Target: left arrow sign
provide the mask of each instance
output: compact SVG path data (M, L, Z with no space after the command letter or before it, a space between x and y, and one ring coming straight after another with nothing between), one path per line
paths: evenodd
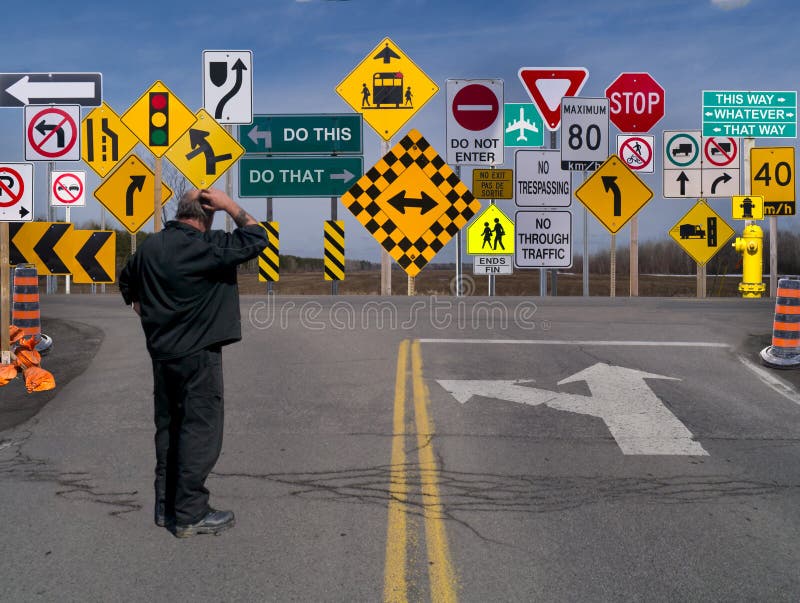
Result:
M18 107L30 104L76 104L84 106L100 106L102 99L102 73L5 73L0 75L0 107Z

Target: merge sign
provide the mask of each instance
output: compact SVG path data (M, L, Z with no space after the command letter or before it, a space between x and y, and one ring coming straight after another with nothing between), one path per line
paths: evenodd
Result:
M702 136L720 136L774 138L797 138L797 91L703 91L702 96Z

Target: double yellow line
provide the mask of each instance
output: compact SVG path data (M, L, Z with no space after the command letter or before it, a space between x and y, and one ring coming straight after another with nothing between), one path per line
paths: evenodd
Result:
M457 582L451 561L446 532L444 508L439 493L438 468L433 449L434 426L428 412L429 394L423 378L420 342L404 340L399 346L394 403L393 429L385 568L384 602L408 602L408 587L411 576L408 551L410 539L416 538L410 531L408 516L411 509L410 495L420 495L424 520L430 601L453 602L457 601ZM406 400L408 396L407 383L410 375L418 463L420 493L412 492L408 471L414 467L408 464L406 452L406 436L414 435L406 430Z

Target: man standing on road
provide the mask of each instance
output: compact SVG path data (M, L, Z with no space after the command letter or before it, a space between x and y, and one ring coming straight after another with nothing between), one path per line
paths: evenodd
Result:
M209 493L204 484L220 454L223 434L223 383L221 347L242 339L237 279L237 265L253 258L267 245L266 231L232 199L219 189L190 190L180 198L174 221L167 222L164 229L148 237L129 260L120 275L119 287L126 304L132 304L140 317L153 367L156 463L155 474L155 523L160 526L173 526L176 537L219 532L235 524L233 511L216 511L209 506ZM210 229L215 211L226 211L238 226L232 233Z

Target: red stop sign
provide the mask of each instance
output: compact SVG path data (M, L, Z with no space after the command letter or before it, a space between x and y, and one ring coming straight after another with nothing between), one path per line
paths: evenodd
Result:
M665 96L664 89L652 77L649 73L623 73L605 90L605 96L609 99L610 119L619 130L626 133L637 133L649 131L664 116Z

